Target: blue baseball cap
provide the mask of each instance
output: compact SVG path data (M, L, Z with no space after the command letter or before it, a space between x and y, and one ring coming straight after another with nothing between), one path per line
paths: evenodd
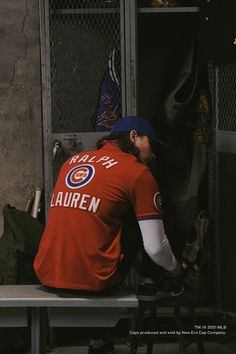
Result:
M148 122L144 119L140 117L134 116L128 116L120 119L115 123L111 131L111 134L116 133L129 132L133 130L135 130L139 133L141 133L148 136L151 142L154 143L158 143L162 145L166 146L166 144L157 138L156 134L154 130Z

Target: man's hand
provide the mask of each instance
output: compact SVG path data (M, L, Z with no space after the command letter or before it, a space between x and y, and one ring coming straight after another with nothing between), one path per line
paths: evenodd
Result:
M196 264L197 263L188 263L188 265L187 266L184 262L182 266L179 261L177 261L177 265L175 269L174 270L170 272L170 271L166 272L167 279L168 277L177 284L181 284L182 283L185 289L191 292L197 293L199 289L200 283L200 277L199 270Z
M177 262L176 268L172 271L169 271L170 275L174 277L175 277L179 276L182 272L183 271L182 267L183 268L181 264L178 260L176 260Z

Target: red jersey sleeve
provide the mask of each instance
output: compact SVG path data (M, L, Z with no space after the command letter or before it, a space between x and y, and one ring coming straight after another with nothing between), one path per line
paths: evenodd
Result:
M149 170L147 169L138 177L134 184L133 188L132 201L136 215L138 220L153 219L158 219L162 218L162 205L161 196L160 192L159 187L156 181Z

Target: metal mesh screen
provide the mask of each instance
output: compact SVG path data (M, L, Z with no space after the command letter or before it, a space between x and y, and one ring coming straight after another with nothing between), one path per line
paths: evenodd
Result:
M70 0L50 0L50 44L51 66L52 111L52 129L54 133L79 132L94 131L92 119L95 114L99 98L99 89L105 73L108 67L109 56L113 49L120 50L120 15L119 0ZM119 61L118 73L121 70Z
M236 62L231 64L223 64L219 66L219 81L218 85L219 89L218 95L219 109L219 129L229 131L236 131Z
M215 84L214 80L215 76L215 68L212 61L211 63L209 60L208 65L208 78L210 94L211 98L212 116L213 121L212 124L212 143L209 147L208 152L208 194L209 198L208 203L209 212L212 219L214 218L215 214L216 192L216 151L215 147L216 143L215 138L215 128L216 124L215 105Z
M51 4L50 5L51 9L83 9L87 10L88 9L92 9L96 11L96 9L101 8L115 8L119 7L119 0L51 0Z

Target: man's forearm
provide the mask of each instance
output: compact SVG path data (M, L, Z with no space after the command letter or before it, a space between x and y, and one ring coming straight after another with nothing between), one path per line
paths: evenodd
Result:
M173 273L173 276L176 272L176 276L179 272L179 264L176 259L172 251L168 240L166 236L162 220L158 220L152 219L154 220L143 220L139 221L139 225L141 230L145 250L154 263Z

